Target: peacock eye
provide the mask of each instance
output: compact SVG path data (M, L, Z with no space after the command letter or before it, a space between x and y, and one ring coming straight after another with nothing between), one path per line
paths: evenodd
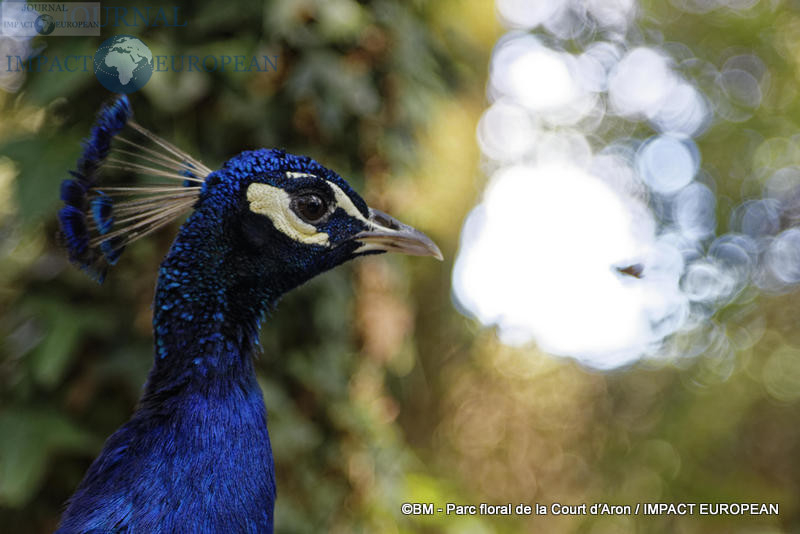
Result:
M292 210L302 219L308 223L315 223L320 221L328 212L328 203L320 196L313 193L307 193L293 199L291 205Z

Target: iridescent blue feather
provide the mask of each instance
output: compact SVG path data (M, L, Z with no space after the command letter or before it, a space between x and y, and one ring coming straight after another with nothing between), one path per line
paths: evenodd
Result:
M96 172L109 153L112 139L125 125L133 114L127 96L121 96L108 105L102 108L89 136L83 142L83 152L77 163L77 169L69 172L74 178L64 180L61 185L61 198L66 206L59 211L59 217L63 238L68 248L70 260L102 280L105 274L105 268L97 265L101 256L90 245L90 235L86 211L89 201L88 194L96 184Z
M94 222L95 222L101 235L107 234L111 229L113 222L112 212L113 208L113 203L111 198L105 194L101 194L100 196L94 198L91 203Z
M102 281L109 265L115 264L127 244L163 226L189 210L199 193L200 185L210 170L202 164L134 122L131 106L127 96L122 95L101 109L88 137L82 142L83 150L69 179L64 180L61 185L61 198L65 205L59 213L62 239L68 250L70 260L85 270L97 280ZM156 177L156 183L139 184L134 181L133 175ZM185 187L176 188L176 179Z

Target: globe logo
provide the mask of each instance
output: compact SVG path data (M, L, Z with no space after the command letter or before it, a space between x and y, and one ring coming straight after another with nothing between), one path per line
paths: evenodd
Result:
M34 27L37 32L41 35L48 35L54 31L56 25L53 17L47 14L41 14L34 22Z
M106 40L101 44L94 56L94 68L96 77L105 88L115 93L122 93L127 94L142 88L149 80L153 71L153 59L152 52L139 38L128 35L117 35Z

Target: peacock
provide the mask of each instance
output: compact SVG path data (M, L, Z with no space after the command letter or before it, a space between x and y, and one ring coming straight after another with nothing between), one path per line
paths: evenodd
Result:
M274 464L267 427L267 412L252 364L260 322L285 293L329 269L357 257L390 251L442 259L441 252L428 236L367 205L342 177L310 158L275 149L244 151L214 170L135 122L129 98L120 96L101 108L71 178L61 183L60 233L71 261L101 282L128 245L189 212L160 267L153 306L154 362L140 400L130 420L111 435L66 506L57 533L164 533L169 532L272 533L276 492ZM131 175L141 176L134 186Z

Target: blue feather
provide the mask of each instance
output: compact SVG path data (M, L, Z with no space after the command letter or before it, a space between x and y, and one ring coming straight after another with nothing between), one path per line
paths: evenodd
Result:
M77 162L77 170L69 171L73 178L61 182L61 198L65 205L59 213L59 219L63 240L69 252L69 259L100 280L104 279L105 267L96 263L103 255L93 249L90 245L90 238L86 210L91 203L94 221L101 234L107 233L112 225L110 200L89 200L90 189L96 185L96 172L109 152L112 138L121 130L132 116L132 111L127 97L123 95L101 109L89 137L83 141L83 151ZM104 253L106 259L111 255Z
M80 181L67 179L61 182L60 196L61 200L67 205L83 210L86 206L87 189Z
M88 139L88 144L94 147L94 149L101 158L105 156L110 146L111 139L123 128L132 116L132 112L129 101L127 96L122 95L107 105L103 107L97 117L96 122L91 131L91 135Z
M108 154L113 137L121 130L132 117L132 111L127 95L121 95L112 102L102 108L97 117L95 125L91 129L90 136L83 141L83 153L78 161L77 172L83 180L94 186L95 172L96 170Z
M99 233L102 235L106 234L110 231L113 224L113 216L112 218L113 204L112 199L106 195L101 194L94 198L91 203L93 216L94 220L98 227Z
M185 187L191 187L196 183L190 179L197 178L195 173L193 172L191 163L184 161L184 164L188 166L179 173L188 178L181 183Z
M104 241L100 244L100 248L107 262L111 265L115 265L126 246L120 244L121 239L117 237Z
M63 233L70 255L70 259L74 261L84 255L88 248L89 239L85 216L83 212L77 208L71 205L67 205L60 210L58 215Z

